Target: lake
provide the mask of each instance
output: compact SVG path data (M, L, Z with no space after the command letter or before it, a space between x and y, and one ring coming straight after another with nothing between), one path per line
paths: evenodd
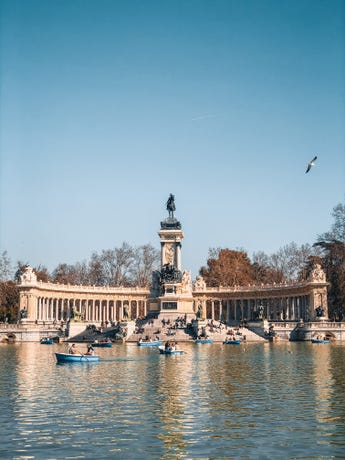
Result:
M54 352L67 350L67 344L45 345L30 343L0 346L0 430L1 436L0 459L254 459L328 459L345 458L345 344L319 344L288 342L275 342L235 346L216 344L205 345L179 344L186 354L179 356L161 356L156 348L142 348L132 344L114 344L113 348L95 349L101 357L100 363L57 365Z

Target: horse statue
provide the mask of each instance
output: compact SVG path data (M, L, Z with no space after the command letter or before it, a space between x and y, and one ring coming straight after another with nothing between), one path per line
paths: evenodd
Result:
M169 217L174 218L174 211L176 210L175 203L175 198L173 194L170 194L166 204L166 209L167 209L169 213Z

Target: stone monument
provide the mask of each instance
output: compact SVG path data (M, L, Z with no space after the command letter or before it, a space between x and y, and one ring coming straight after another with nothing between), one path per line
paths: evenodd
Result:
M159 314L163 313L167 316L178 316L193 313L193 300L191 275L190 271L182 271L181 252L183 235L181 224L174 216L176 208L174 195L171 193L166 203L166 208L169 214L167 218L160 223L160 230L158 234L160 238L161 248L161 265L160 270L153 273L150 307L150 312L155 312Z

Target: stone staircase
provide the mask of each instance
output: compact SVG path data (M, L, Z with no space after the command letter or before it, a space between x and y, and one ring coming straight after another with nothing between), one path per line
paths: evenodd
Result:
M130 321L126 323L121 323L121 327L127 330L127 336L123 338L123 341L136 343L139 339L148 337L153 340L157 338L164 341L171 340L179 342L193 342L195 338L195 331L193 327L193 322L189 322L187 326L180 321L175 328L175 318L167 318L171 321L165 321L165 325L162 321L162 317L155 318L151 317L139 322ZM264 342L268 340L261 336L259 331L251 330L245 327L233 326L228 326L216 321L212 323L205 321L197 323L199 327L199 333L204 327L207 337L217 343L221 343L228 338L234 337L247 342ZM82 330L76 328L66 341L91 342L95 340L102 340L108 338L112 340L116 340L118 328L106 328L101 331L90 328L85 328L85 323Z
M145 338L147 337L153 340L159 337L159 339L164 341L169 340L174 340L178 342L192 342L195 338L195 334L193 328L185 326L186 327L171 327L175 323L172 321L168 324L163 325L161 318L152 318L144 321L140 326L141 329L139 333L135 332L126 338L126 342L136 342L141 338ZM219 342L222 343L225 339L233 336L247 342L265 342L267 340L256 333L245 327L233 327L227 326L216 321L214 321L211 328L208 323L205 322L205 328L207 336L215 342Z

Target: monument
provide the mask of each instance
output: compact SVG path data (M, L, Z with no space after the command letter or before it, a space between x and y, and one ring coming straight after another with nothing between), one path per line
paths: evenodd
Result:
M161 265L160 270L153 273L153 278L150 302L150 313L163 314L165 317L170 316L178 316L191 314L195 317L193 309L192 281L190 271L182 271L181 252L183 235L181 224L174 215L176 208L174 195L171 193L166 203L166 208L169 214L167 218L160 223L160 230L158 234L160 238L161 248Z

